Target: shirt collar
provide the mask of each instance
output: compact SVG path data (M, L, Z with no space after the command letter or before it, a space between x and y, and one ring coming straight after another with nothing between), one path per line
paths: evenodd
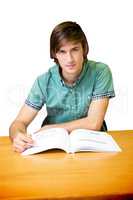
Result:
M86 73L87 65L87 61L89 60L85 60L83 66L82 70L79 76L72 86L67 85L62 78L60 74L60 69L59 65L56 65L56 66L55 70L54 75L57 81L63 86L69 87L73 87L77 85L84 76Z
M85 60L83 66L82 70L79 76L76 81L76 84L80 82L80 81L84 76L86 74L87 66L87 60Z

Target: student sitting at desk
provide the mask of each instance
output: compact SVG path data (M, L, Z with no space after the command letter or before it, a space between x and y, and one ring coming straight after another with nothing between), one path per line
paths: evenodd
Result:
M70 132L75 129L80 128L95 130L106 130L106 126L104 119L110 98L115 96L111 72L108 66L104 63L92 61L87 59L87 55L89 50L88 42L84 33L80 26L74 22L68 21L57 25L52 32L50 40L50 57L55 60L55 65L52 67L45 73L37 77L25 102L17 116L10 126L10 137L13 143L14 151L21 152L33 145L33 141L27 134L27 128L28 126L36 116L39 110L46 104L47 116L43 122L40 130L48 128L57 127L65 128Z

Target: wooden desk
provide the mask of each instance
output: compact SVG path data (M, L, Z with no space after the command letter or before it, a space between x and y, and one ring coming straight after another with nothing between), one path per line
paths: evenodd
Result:
M118 199L121 200L133 199L133 131L119 131L115 132L110 132L116 140L121 147L123 151L120 153L93 153L89 152L85 153L67 154L62 151L53 150L55 151L49 151L34 155L30 156L24 157L19 154L12 151L12 147L8 137L0 137L0 199L5 200L30 199L57 199L55 198L64 199L88 199L95 200L93 199L101 200L105 199L114 200Z

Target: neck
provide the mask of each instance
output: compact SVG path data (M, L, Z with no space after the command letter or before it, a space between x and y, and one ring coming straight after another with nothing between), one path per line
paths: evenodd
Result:
M65 73L62 71L61 70L61 75L65 83L69 85L73 85L75 83L79 76L81 72L79 72L79 73L75 75L76 74L69 74Z
M65 83L69 85L73 85L77 79L77 77L73 76L68 75L70 76L68 78L66 75L66 78L63 74L63 79Z

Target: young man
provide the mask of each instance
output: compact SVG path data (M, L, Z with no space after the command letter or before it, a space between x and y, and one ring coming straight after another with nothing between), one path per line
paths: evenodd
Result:
M47 116L44 120L41 129L56 127L62 127L66 129L70 132L75 129L80 128L95 130L104 130L105 126L104 119L110 98L115 96L114 91L112 77L109 67L102 63L88 60L87 56L89 49L86 37L80 26L74 22L68 21L60 24L55 27L51 35L50 42L50 53L51 57L55 62L57 64L50 68L48 72L37 77L25 102L17 117L10 126L10 137L13 143L14 151L21 152L33 145L32 139L27 134L27 128L44 104L46 104Z

